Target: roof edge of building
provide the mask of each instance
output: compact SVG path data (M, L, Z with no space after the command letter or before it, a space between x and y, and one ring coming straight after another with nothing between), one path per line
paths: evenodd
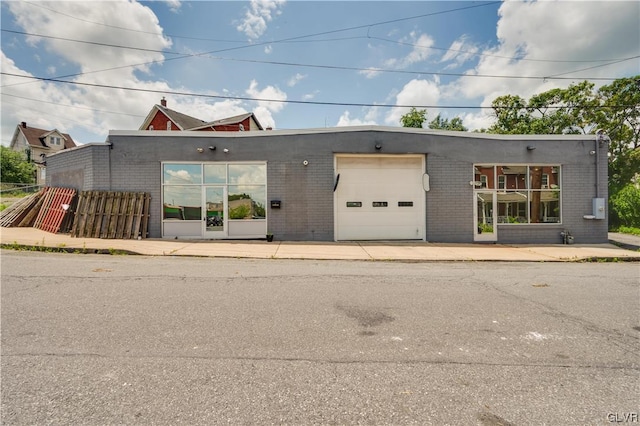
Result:
M219 131L215 132L183 131L179 132L160 130L109 130L109 136L125 136L148 137L168 136L179 137L233 138L252 137L262 137L296 135L323 134L357 132L376 132L416 134L481 139L506 140L592 140L596 135L583 134L574 135L542 134L538 135L524 134L494 134L470 132L437 130L399 127L367 125L369 126L354 126L319 128L292 129L276 130L256 132L243 132Z

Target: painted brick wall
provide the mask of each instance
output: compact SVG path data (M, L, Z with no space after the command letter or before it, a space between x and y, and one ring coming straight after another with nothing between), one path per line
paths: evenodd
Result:
M426 156L426 169L430 177L431 189L426 195L426 237L429 242L472 242L474 233L473 214L473 164L560 164L562 168L562 224L514 225L498 225L498 242L515 243L560 242L559 232L568 228L577 243L607 242L607 220L585 220L584 215L592 214L592 200L596 195L595 155L588 153L595 148L594 137L513 137L508 140L471 134L370 130L323 129L311 132L234 132L230 133L168 132L112 132L109 139L114 149L98 145L56 154L50 158L48 180L62 182L73 177L69 172L83 170L83 189L96 189L150 192L152 197L149 229L151 237L161 237L161 161L222 162L267 161L267 206L268 230L284 240L334 240L334 155L340 153L359 154L421 154ZM599 197L607 198L607 182L606 145L598 148L600 161L599 176ZM282 209L270 209L269 200L281 200ZM381 144L381 150L375 150L375 144ZM208 146L216 146L216 151L209 150ZM535 150L526 150L532 144Z
M93 190L107 190L109 186L109 147L104 144L95 145L90 144L63 151L47 157L47 163L46 186L72 187L78 191Z

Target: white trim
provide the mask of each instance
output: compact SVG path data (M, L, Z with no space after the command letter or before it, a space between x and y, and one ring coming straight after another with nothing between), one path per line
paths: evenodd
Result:
M145 130L110 130L108 135L119 136L131 136L156 137L168 135L175 137L233 138L252 137L265 137L289 135L322 134L360 132L369 131L389 133L405 133L412 134L433 135L448 137L513 141L535 140L546 141L560 140L565 141L593 141L593 135L510 135L452 131L384 126L353 126L349 127L320 128L310 129L296 129L244 132L202 132L189 130L178 132L171 132L164 130L156 130L152 132Z

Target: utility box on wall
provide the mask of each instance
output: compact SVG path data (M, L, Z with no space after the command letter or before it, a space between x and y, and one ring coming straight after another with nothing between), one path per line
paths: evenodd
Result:
M593 201L593 214L596 220L597 219L605 219L605 215L606 211L605 206L605 199L603 198L594 198Z

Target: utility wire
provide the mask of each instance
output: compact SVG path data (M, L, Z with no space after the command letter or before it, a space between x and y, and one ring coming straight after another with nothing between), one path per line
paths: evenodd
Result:
M91 111L110 114L121 115L135 117L147 117L144 115L130 114L121 112L117 112L85 107L74 105L64 104L57 102L53 102L30 98L2 92L1 94L3 97L5 96L32 101L40 103L45 103L54 105ZM26 107L27 106L21 105L20 106ZM18 105L20 104L13 104Z
M277 43L294 39L313 37L320 35L349 31L356 29L366 28L422 18L482 7L499 4L502 2L500 1L485 2L487 3L478 4L452 9L407 17L400 18L369 24L365 24L341 29L331 30L319 33L294 37L290 39L279 40L265 43ZM163 37L162 33L151 32L106 24L99 22L91 21L80 18L28 1L23 2L27 4L45 9L58 14L91 24L129 31L154 35ZM206 41L229 42L240 42L238 41L188 37L186 36L166 34L169 37ZM250 44L244 47L256 46L254 44Z
M603 59L579 60L566 60L525 58L520 56L508 56L480 53L459 49L444 48L432 46L425 46L372 36L362 36L346 37L331 39L309 40L299 40L286 43L299 43L339 41L358 39L370 39L383 41L391 43L425 49L437 50L445 52L453 52L467 54L480 57L490 57L521 61L555 63L582 63L605 62L618 63L611 61L616 61L620 62L638 58L639 56L625 58ZM37 37L56 40L95 45L116 48L157 53L179 55L190 55L190 53L159 49L153 49L113 44L60 37L14 30L0 29L3 32L33 37ZM262 61L256 60L253 62L258 62L271 63L268 61ZM383 70L386 72L392 72L395 70ZM358 69L366 70L363 67ZM218 59L226 59L224 58L215 58Z
M440 50L447 52L454 52L468 54L483 57L491 57L512 60L535 62L558 63L589 63L598 62L623 61L638 58L638 56L627 58L600 59L580 60L569 60L547 59L526 58L521 56L509 56L480 53L458 49L445 48L430 46L422 46L417 44L404 42L368 35L367 38L375 40L385 41L390 43L426 49Z
M21 75L12 73L0 72L0 75L5 75L43 81L47 81L81 86L92 87L138 92L165 94L202 98L262 102L268 102L290 104L337 106L372 107L387 108L427 108L450 109L493 109L493 106L460 106L418 105L407 105L364 103L338 102L304 101L296 100L271 99L235 96L212 95L197 93L136 88L92 83L86 83L62 80L54 78L45 78ZM583 105L579 107L594 109L607 108L626 108L631 107L628 105ZM565 106L550 106L549 109L560 109L565 108Z
M541 80L555 79L566 80L575 79L575 77L559 77L570 73L559 74L555 76L514 76L439 72L419 71L375 68L369 68L327 65L295 63L296 62L271 61L244 59L230 58L208 55L199 54L198 57L219 60L287 66L326 69L343 70L365 72L397 73L401 74L464 77L515 79L532 79ZM0 31L5 32L80 43L109 47L171 54L188 56L189 54L179 52L141 48L71 39L24 32L11 30L2 29ZM101 72L106 70L92 71L56 77L57 78L67 78L97 72ZM600 67L634 59L639 58L640 55L634 57L621 59L607 64L597 65ZM606 81L615 80L615 78L597 77L584 79L591 80L602 80ZM15 85L17 84L9 84L0 87L6 87ZM111 70L118 69L124 67L117 67L108 69ZM567 61L570 62L591 62L589 61ZM591 68L586 68L578 71L583 71ZM171 58L165 60L177 59L179 58ZM596 60L599 62L603 60Z
M190 54L164 59L163 61L155 60L136 64L132 64L116 67L61 76L55 78L68 78L87 74L131 67L145 66L168 61L201 56L228 51L281 43L308 38L366 28L415 19L445 14L465 10L477 8L501 3L499 0L491 2L451 9L408 17L395 19L371 24L367 24L340 29L324 31L317 33L291 37L273 41L268 41L256 43L199 53ZM93 24L109 26L110 25L88 21ZM76 19L81 19L67 15ZM9 85L3 85L2 87L6 87ZM27 2L31 5L35 4Z

